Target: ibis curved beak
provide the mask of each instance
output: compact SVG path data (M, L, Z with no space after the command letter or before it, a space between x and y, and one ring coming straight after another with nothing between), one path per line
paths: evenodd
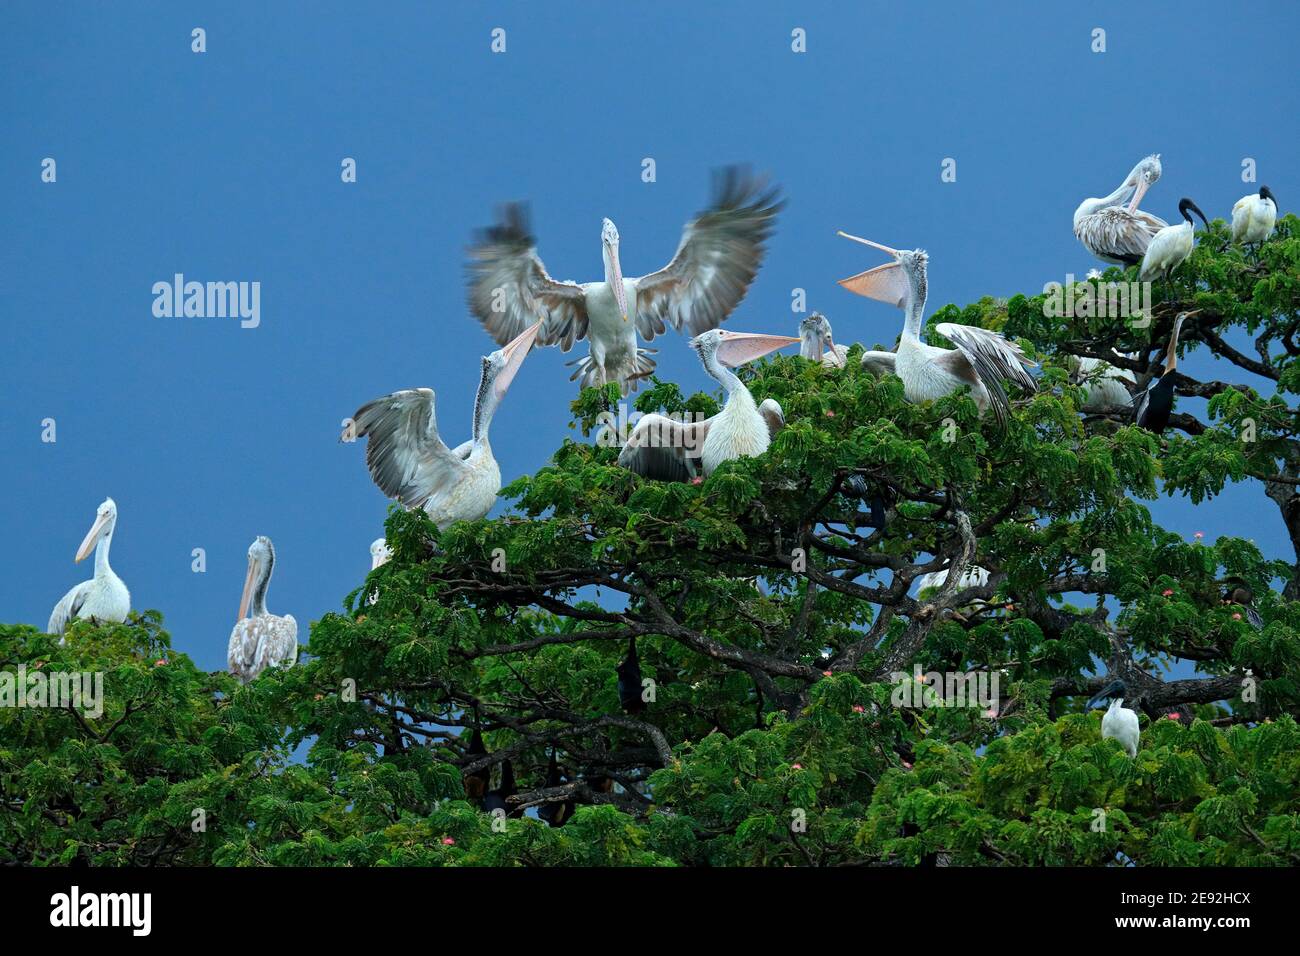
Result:
M716 351L716 357L723 364L734 367L756 360L781 348L794 344L799 344L801 340L796 337L727 331L722 333L722 339Z
M613 286L613 293L621 316L624 322L629 321L628 306L619 256L618 246L614 243L606 242L605 246L610 262L611 281Z
M75 557L74 563L78 563L85 559L95 547L102 532L109 520L109 514L100 514L96 519L80 545Z
M259 564L257 559L250 556L248 562L248 567L241 597L237 619L237 623L245 618L258 574Z
M534 345L541 324L539 320L501 349L507 361L493 384L498 401L503 397L516 374Z

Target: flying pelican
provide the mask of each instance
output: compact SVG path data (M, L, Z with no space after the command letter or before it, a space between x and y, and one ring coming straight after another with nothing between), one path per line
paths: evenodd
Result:
M1150 380L1146 389L1138 399L1135 406L1135 421L1138 426L1160 436L1168 426L1173 405L1175 387L1172 373L1176 371L1176 349L1181 326L1186 319L1196 314L1201 310L1179 313L1176 317L1162 370Z
M97 623L122 623L130 612L130 595L124 583L113 571L109 563L111 541L117 518L117 510L114 500L108 497L98 508L96 518L77 551L74 564L86 559L93 547L95 554L95 571L92 579L81 583L69 590L55 606L48 622L46 632L52 635L63 635L69 622L75 619L91 620Z
M433 390L427 388L405 389L370 402L358 409L341 435L342 442L368 436L366 461L373 481L385 494L410 509L422 508L441 530L458 521L483 518L493 506L501 486L500 471L489 444L488 432L492 417L537 337L540 323L534 323L503 347L482 358L482 372L476 398L471 439L450 450L438 435Z
M538 346L558 345L567 353L577 340L588 339L589 355L572 363L578 366L573 376L583 388L618 381L625 396L656 368L652 350L638 347L638 336L648 342L665 331L666 323L691 336L715 328L740 304L763 259L765 244L781 204L776 189L732 166L716 178L714 204L686 226L674 258L661 270L638 278L624 278L619 256L620 238L614 223L606 217L602 224L603 281L580 283L552 280L538 256L524 205L506 205L498 224L485 231L468 253L469 308L498 343L510 341L529 323L541 319Z
M1139 162L1115 191L1105 197L1085 199L1075 211L1073 219L1074 233L1083 245L1098 258L1113 264L1134 265L1140 262L1153 236L1167 225L1164 221L1137 208L1148 189L1159 179L1162 171L1159 154L1152 154ZM1131 189L1134 195L1126 207L1121 204L1123 198Z
M1124 707L1124 695L1127 691L1125 683L1121 680L1114 680L1088 702L1088 710L1097 706L1104 700L1110 697L1110 704L1102 719L1101 726L1102 737L1116 739L1130 756L1136 758L1140 735L1138 717L1135 711Z
M1267 186L1262 186L1257 194L1250 194L1240 199L1234 204L1232 216L1232 233L1234 242L1244 244L1259 244L1266 240L1273 230L1278 210L1276 198Z
M814 312L800 322L801 357L813 361L820 361L824 366L834 368L845 367L848 347L834 344L830 323L820 312Z
M290 668L296 663L298 648L296 622L292 615L273 615L266 609L266 596L275 561L275 553L271 540L265 536L258 536L248 550L248 566L240 603L237 622L233 629L228 646L228 670L244 683L248 683L269 667Z
M893 367L893 373L903 380L905 397L912 403L936 399L967 385L981 413L992 408L1000 426L1005 424L1010 404L1000 381L1006 377L1030 393L1036 391L1036 383L1024 368L1035 364L1025 357L1019 346L995 332L976 327L950 323L939 323L934 330L957 347L953 351L931 346L919 340L927 291L927 254L921 250L897 250L840 231L840 235L888 253L896 260L838 282L851 292L904 308L905 324L896 352L870 352L881 368Z
M690 343L699 355L706 371L727 390L727 399L721 413L698 422L683 422L658 414L645 414L637 423L619 455L619 465L646 477L662 480L690 480L702 472L705 478L724 462L742 457L755 457L766 451L772 438L784 425L783 410L773 398L756 405L748 389L727 366L735 367L801 341L797 338L713 329L695 336Z
M1179 203L1179 212L1184 221L1161 229L1152 237L1142 260L1139 278L1144 282L1159 276L1163 277L1167 286L1174 270L1186 260L1194 247L1194 221L1189 213L1194 212L1208 228L1204 214L1190 198L1182 198Z
M1072 383L1083 387L1085 395L1080 408L1084 413L1099 413L1113 407L1131 408L1133 401L1132 392L1125 382L1136 386L1136 377L1131 370L1119 368L1101 359L1090 357L1072 357L1070 378Z

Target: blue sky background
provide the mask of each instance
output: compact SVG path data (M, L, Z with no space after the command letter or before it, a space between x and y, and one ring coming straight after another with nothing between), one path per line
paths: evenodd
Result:
M1165 174L1142 205L1171 221L1183 194L1220 218L1248 190L1239 173L1248 155L1288 210L1299 195L1295 4L1102 3L1085 12L1057 4L469 3L5 3L0 10L0 308L5 329L0 416L0 619L44 626L53 603L92 569L71 559L101 500L111 494L121 510L111 558L138 608L161 608L177 646L206 668L222 667L252 537L272 536L279 559L267 604L305 624L339 605L369 569L368 543L381 533L387 503L366 475L361 446L337 443L340 422L364 401L400 387L435 387L442 431L451 445L467 438L479 356L494 347L463 306L462 246L502 200L530 199L542 257L556 278L599 279L601 216L619 224L625 273L640 275L668 262L685 221L707 202L710 169L737 160L771 171L790 197L764 268L730 328L793 333L792 287L833 320L837 341L892 342L900 314L842 291L833 281L880 261L833 235L836 227L932 253L930 306L1031 291L1097 265L1071 235L1071 213L1083 197L1107 194L1143 154L1161 151ZM542 465L565 436L574 389L556 349L530 356L497 417L492 440L506 480ZM1253 488L1239 487L1202 507L1162 499L1153 511L1172 530L1253 537L1270 556L1292 557L1274 507ZM196 281L261 281L261 327L244 331L234 319L154 318L152 284L179 272ZM660 372L691 390L711 385L680 337L660 339ZM58 160L58 183L40 182L42 158ZM357 159L358 183L340 182L342 158ZM1107 53L1090 52L1092 28L1107 29ZM57 419L58 443L40 442L43 418ZM190 52L193 27L207 29L207 53ZM793 28L807 30L807 54L790 52ZM943 158L957 159L957 182L939 181ZM494 27L506 29L507 53L489 51ZM207 549L207 573L190 571L194 547ZM657 183L641 182L642 158L656 159Z

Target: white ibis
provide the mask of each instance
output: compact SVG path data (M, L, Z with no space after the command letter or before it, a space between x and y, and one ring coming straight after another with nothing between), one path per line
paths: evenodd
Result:
M1182 198L1179 203L1179 212L1183 221L1160 229L1151 240L1142 259L1139 277L1144 282L1161 276L1168 284L1174 270L1188 258L1194 246L1194 222L1190 213L1194 212L1208 228L1205 216L1190 198Z
M1036 384L1025 368L1035 364L1025 356L1019 346L997 333L976 327L940 322L934 330L957 347L953 351L929 345L919 339L927 291L927 254L921 250L899 250L841 232L842 236L888 253L894 261L838 282L849 291L903 308L906 319L897 349L893 356L893 372L903 381L905 397L912 403L936 399L968 386L981 413L991 408L1000 426L1005 424L1010 405L1000 380L1008 379L1030 393L1036 391ZM885 364L889 353L869 353Z
M757 406L750 392L730 368L752 361L783 347L801 342L798 338L712 329L692 338L690 345L696 350L705 369L727 392L726 404L718 414L698 422L685 422L657 414L644 415L637 423L619 455L619 465L646 477L662 480L690 480L701 474L706 477L725 461L764 454L773 436L784 426L783 410L775 400L767 399Z
M292 615L274 615L267 610L266 597L275 561L275 552L271 540L265 536L258 536L248 550L248 566L240 603L237 622L232 631L228 646L228 670L246 684L269 667L286 668L293 667L297 659L297 624Z
M94 577L77 585L67 592L54 608L48 622L46 632L53 635L63 635L69 622L76 619L91 620L97 623L122 623L130 612L130 595L124 583L113 571L109 563L109 552L117 518L117 509L113 499L107 498L97 509L96 518L75 555L76 564L85 559L93 549L95 553Z
M1085 199L1074 212L1073 225L1075 236L1096 257L1112 264L1134 265L1141 261L1152 238L1166 223L1162 220L1138 209L1139 204L1146 192L1160 177L1162 169L1158 153L1140 160L1117 189L1106 197ZM1134 195L1126 207L1121 202L1131 190Z
M534 323L503 347L482 359L482 372L475 404L471 439L451 450L439 436L435 413L435 393L429 388L405 389L370 402L358 409L341 435L342 442L368 436L366 460L373 481L385 494L410 509L422 508L441 530L458 521L473 521L484 517L491 510L501 486L501 473L487 437L494 413L535 341L540 323Z
M601 237L604 280L580 283L552 280L537 254L525 207L518 203L504 207L499 223L485 231L468 253L469 308L498 343L510 341L529 324L541 319L538 346L558 345L567 353L577 340L588 340L589 355L577 360L574 376L583 388L618 381L625 396L656 368L652 350L639 347L638 336L648 342L671 326L691 336L717 327L742 301L762 262L765 244L781 204L777 190L733 167L719 174L711 207L685 226L675 257L661 270L635 279L622 276L619 233L611 219L603 219Z
M1126 686L1122 680L1114 680L1087 703L1090 710L1109 698L1110 703L1102 718L1101 729L1103 739L1110 738L1117 740L1131 758L1136 758L1140 736L1138 716L1136 712L1123 706Z
M813 361L820 361L823 366L834 368L845 367L848 347L834 344L830 322L819 312L814 312L800 321L800 357Z
M1257 194L1251 194L1241 198L1234 205L1232 213L1232 229L1233 241L1240 244L1252 244L1257 246L1267 239L1275 225L1278 209L1276 198L1267 186L1262 186Z

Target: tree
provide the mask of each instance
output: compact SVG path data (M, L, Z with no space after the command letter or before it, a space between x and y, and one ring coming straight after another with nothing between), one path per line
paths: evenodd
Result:
M1005 430L980 417L966 393L912 406L895 378L869 375L852 349L845 370L782 357L743 373L754 395L779 399L789 422L765 456L728 463L700 484L647 482L617 467L617 450L597 440L618 390L586 390L573 405L584 441L566 441L547 465L507 487L511 513L438 531L423 514L393 510L386 525L394 558L311 629L309 661L242 686L197 673L176 654L164 669L132 656L157 621L102 631L80 624L63 650L25 628L5 631L6 658L105 665L169 689L152 708L86 722L58 713L5 714L1 846L21 861L80 853L95 861L138 862L95 801L152 787L172 816L142 813L132 825L152 846L196 799L226 799L205 837L178 836L174 860L222 863L774 865L987 864L1291 864L1300 859L1300 604L1293 602L1300 560L1270 558L1245 539L1189 540L1156 525L1144 503L1163 491L1205 501L1231 481L1262 478L1294 542L1300 542L1300 445L1294 336L1300 316L1300 221L1287 216L1254 263L1215 222L1148 321L1050 318L1043 295L944 308L930 319L982 325L1017 337L1043 363L1039 393L1016 400ZM1200 307L1179 348L1210 350L1275 389L1177 376L1178 395L1210 398L1206 423L1180 412L1166 437L1133 428L1121 413L1080 416L1081 388L1070 381L1070 356L1097 356L1149 378L1179 310ZM141 748L164 731L189 757L180 768L104 752L96 764L53 744L58 727L102 751L114 720ZM1139 756L1129 759L1082 703L1117 677L1143 720ZM465 778L486 772L490 786L508 759L519 786L496 818L466 798ZM636 400L638 409L712 413L717 400L657 381ZM644 708L621 706L618 665L636 645ZM872 528L851 476L889 502L887 527ZM934 706L934 673L972 694L978 706ZM1263 626L1228 592L1226 579L1251 592ZM1256 338L1256 358L1227 344L1241 329ZM947 568L947 582L916 594L918 577ZM1174 660L1194 662L1195 676L1172 680L1165 671ZM48 781L13 809L29 773ZM534 818L574 807L563 827ZM990 572L983 584L962 576L974 566ZM311 742L301 763L287 752ZM1115 269L1090 286L1126 277Z

